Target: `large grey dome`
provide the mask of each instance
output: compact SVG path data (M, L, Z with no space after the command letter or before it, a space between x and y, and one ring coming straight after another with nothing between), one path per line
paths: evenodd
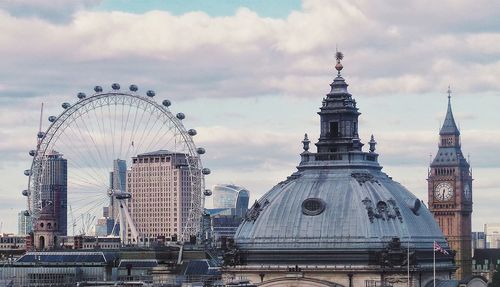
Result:
M398 236L403 243L410 241L411 245L419 249L430 249L435 240L444 246L446 243L442 233L428 209L410 192L400 184L394 181L378 169L368 166L352 166L348 163L304 162L299 166L299 171L273 188L258 201L259 208L254 206L238 230L235 239L240 250L293 249L298 247L306 249L382 249L394 238ZM307 198L319 202L317 210L322 212L316 215L309 215L307 207L302 205Z
M382 172L375 149L376 143L373 137L369 143L369 151L364 153L358 133L358 113L357 103L347 89L347 84L340 74L341 66L339 59L336 68L339 72L331 85L331 90L323 100L320 110L320 138L316 144L317 153L309 152L309 141L306 135L298 171L274 187L255 203L247 213L235 236L235 242L238 258L243 264L290 264L356 264L385 266L402 264L406 257L406 247L412 250L414 264L421 266L432 266L434 241L449 250L448 244L432 215L422 202L404 187ZM452 256L438 258L440 266L448 270L453 270Z

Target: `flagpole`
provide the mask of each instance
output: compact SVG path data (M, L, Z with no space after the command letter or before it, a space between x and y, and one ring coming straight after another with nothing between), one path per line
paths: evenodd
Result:
M409 248L410 242L410 238L408 235L407 250L407 278L408 282L407 286L410 287L410 246Z
M435 253L436 249L435 246L436 242L434 240L433 249L433 281L434 287L436 286L436 261L435 263L436 258Z

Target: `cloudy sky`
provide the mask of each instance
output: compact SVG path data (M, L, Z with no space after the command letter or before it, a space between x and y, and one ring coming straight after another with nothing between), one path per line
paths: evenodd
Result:
M213 170L206 183L236 183L251 189L253 200L293 172L298 163L302 137L306 131L315 142L319 131L317 111L334 75L334 56L336 45L345 55L343 73L362 113L360 124L361 139L367 143L371 134L375 135L384 171L427 202L426 178L430 155L437 152L438 130L446 112L447 88L451 84L453 109L462 133L462 151L470 156L475 180L473 184L474 203L473 230L481 230L485 222L499 221L500 135L498 109L500 105L500 4L491 0L455 1L294 0L279 1L251 0L135 1L129 0L0 0L0 156L0 218L4 232L16 232L16 213L26 207L21 192L28 184L23 172L31 164L27 153L35 144L40 104L44 101L47 114L59 114L61 101L74 101L78 91L91 92L94 85L108 86L112 83L136 84L143 90L154 89L159 97L173 100L172 111L186 113L185 126L197 128L196 144L208 150L202 162Z

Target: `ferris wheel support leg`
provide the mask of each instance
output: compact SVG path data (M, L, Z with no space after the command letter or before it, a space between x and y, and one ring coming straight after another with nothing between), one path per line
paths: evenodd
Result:
M130 229L132 238L132 244L139 244L139 234L131 217L129 212L127 204L123 200L119 200L123 202L121 202L121 206L123 206L124 214L126 218L127 224Z
M120 228L119 233L122 244L126 245L124 244L128 243L125 241L127 240L126 236L127 232L126 228L125 221L124 209L121 203L119 203L120 205L119 214L118 219Z

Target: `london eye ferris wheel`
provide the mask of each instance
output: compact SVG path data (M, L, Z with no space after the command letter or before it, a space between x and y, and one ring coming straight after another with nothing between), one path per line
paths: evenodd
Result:
M138 155L158 151L168 151L183 158L182 162L185 178L183 194L188 200L183 203L187 210L186 215L178 231L178 240L185 241L199 232L201 215L205 196L209 196L211 192L205 189L204 176L210 173L209 169L203 168L200 156L205 153L205 149L196 147L193 138L197 133L195 129L186 129L181 121L186 117L183 113L173 114L170 110L171 102L167 99L158 104L155 100L155 91L148 90L143 96L136 85L130 85L128 92L120 90L120 85L115 83L108 92L100 86L96 86L92 95L88 96L84 93L78 93L76 103L62 102L62 114L48 116L49 128L37 134L38 145L28 153L33 157L31 168L24 172L29 178L28 188L22 194L27 197L28 209L25 214L30 216L34 224L44 211L48 208L54 211L55 199L52 193L59 188L66 188L63 199L59 204L58 211L66 214L66 220L60 222L69 233L85 234L94 229L104 207L118 209L112 230L119 230L123 242L128 235L128 242L138 242L142 230L136 228L129 205L134 193L128 190L126 183L113 184L113 171L116 175L118 162L129 169L133 164L132 159ZM63 158L67 174L63 174L65 187L59 186L54 182L54 165L50 160L55 157ZM112 202L116 207L109 207Z

